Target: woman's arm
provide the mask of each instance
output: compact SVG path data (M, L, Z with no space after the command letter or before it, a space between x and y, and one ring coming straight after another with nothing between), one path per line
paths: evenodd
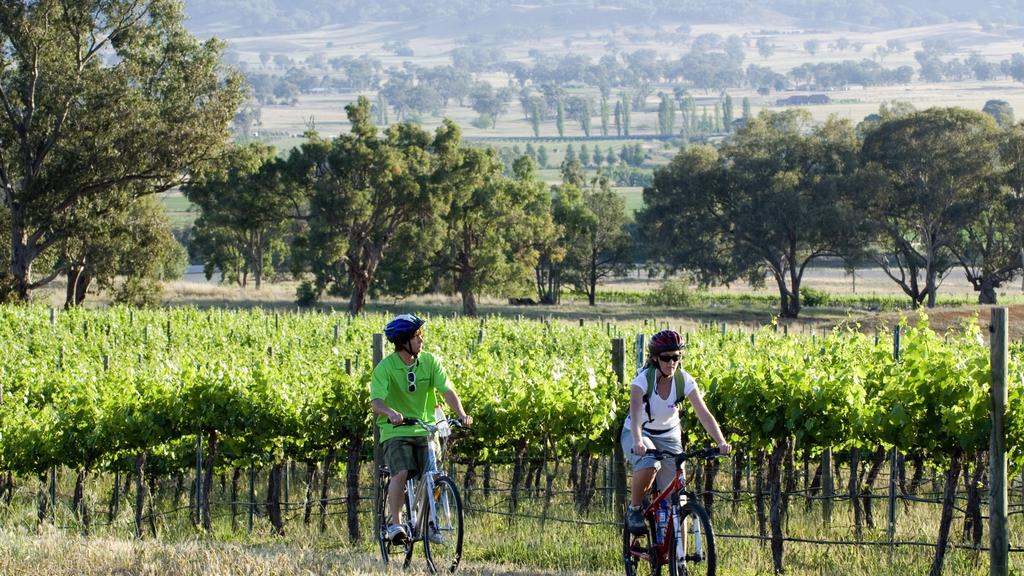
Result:
M642 455L647 451L642 441L643 437L642 435L643 401L644 392L639 387L630 385L630 430L633 442L633 453L637 455Z
M725 439L717 421L708 409L699 389L695 388L687 397L693 407L698 419L703 427L716 443L721 454L725 455L731 451L731 447Z

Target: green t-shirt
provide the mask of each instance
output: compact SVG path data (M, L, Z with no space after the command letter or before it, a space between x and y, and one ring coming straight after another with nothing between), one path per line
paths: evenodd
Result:
M442 393L449 391L449 382L446 374L432 353L421 352L412 368L407 367L396 351L381 360L372 373L370 396L371 400L379 399L405 417L418 418L427 422L432 422L436 399L435 390ZM381 442L399 436L426 436L427 432L419 426L393 426L385 416L378 416ZM407 373L411 370L415 375L416 390L410 393Z

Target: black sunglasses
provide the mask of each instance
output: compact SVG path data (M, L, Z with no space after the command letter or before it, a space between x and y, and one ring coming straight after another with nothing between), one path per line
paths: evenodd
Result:
M416 376L413 370L410 370L407 372L408 390L410 393L414 393L416 390Z
M677 354L678 355L659 355L658 357L660 361L665 362L678 362L682 356Z

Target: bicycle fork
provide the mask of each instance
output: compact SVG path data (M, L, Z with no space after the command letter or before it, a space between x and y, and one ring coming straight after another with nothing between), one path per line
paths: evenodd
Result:
M704 539L700 522L693 522L689 516L684 517L682 513L682 506L676 506L674 512L674 523L677 528L675 532L676 542L676 557L686 562L701 562L705 559ZM692 543L692 551L686 548ZM690 537L686 537L687 533Z

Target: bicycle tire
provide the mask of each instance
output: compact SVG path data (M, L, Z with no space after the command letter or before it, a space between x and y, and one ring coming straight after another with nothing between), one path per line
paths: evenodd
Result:
M673 526L671 537L682 539L669 549L669 576L715 576L717 568L716 547L713 528L709 516L704 508L698 502L690 501L679 508L680 524ZM681 547L684 554L680 556L677 549Z
M388 565L392 556L404 554L403 568L407 568L411 563L414 542L411 536L400 544L395 544L387 538L386 531L388 514L387 505L387 489L390 479L390 472L386 469L381 469L378 477L379 487L379 496L376 509L380 519L380 529L377 537L383 564ZM405 503L406 518L410 518L410 510L407 497Z
M422 521L424 554L429 568L432 574L455 573L461 560L464 534L464 513L461 498L454 481L446 476L437 476L434 481L433 491L430 495L436 516ZM434 522L441 541L431 542L430 537L432 529L428 522Z

